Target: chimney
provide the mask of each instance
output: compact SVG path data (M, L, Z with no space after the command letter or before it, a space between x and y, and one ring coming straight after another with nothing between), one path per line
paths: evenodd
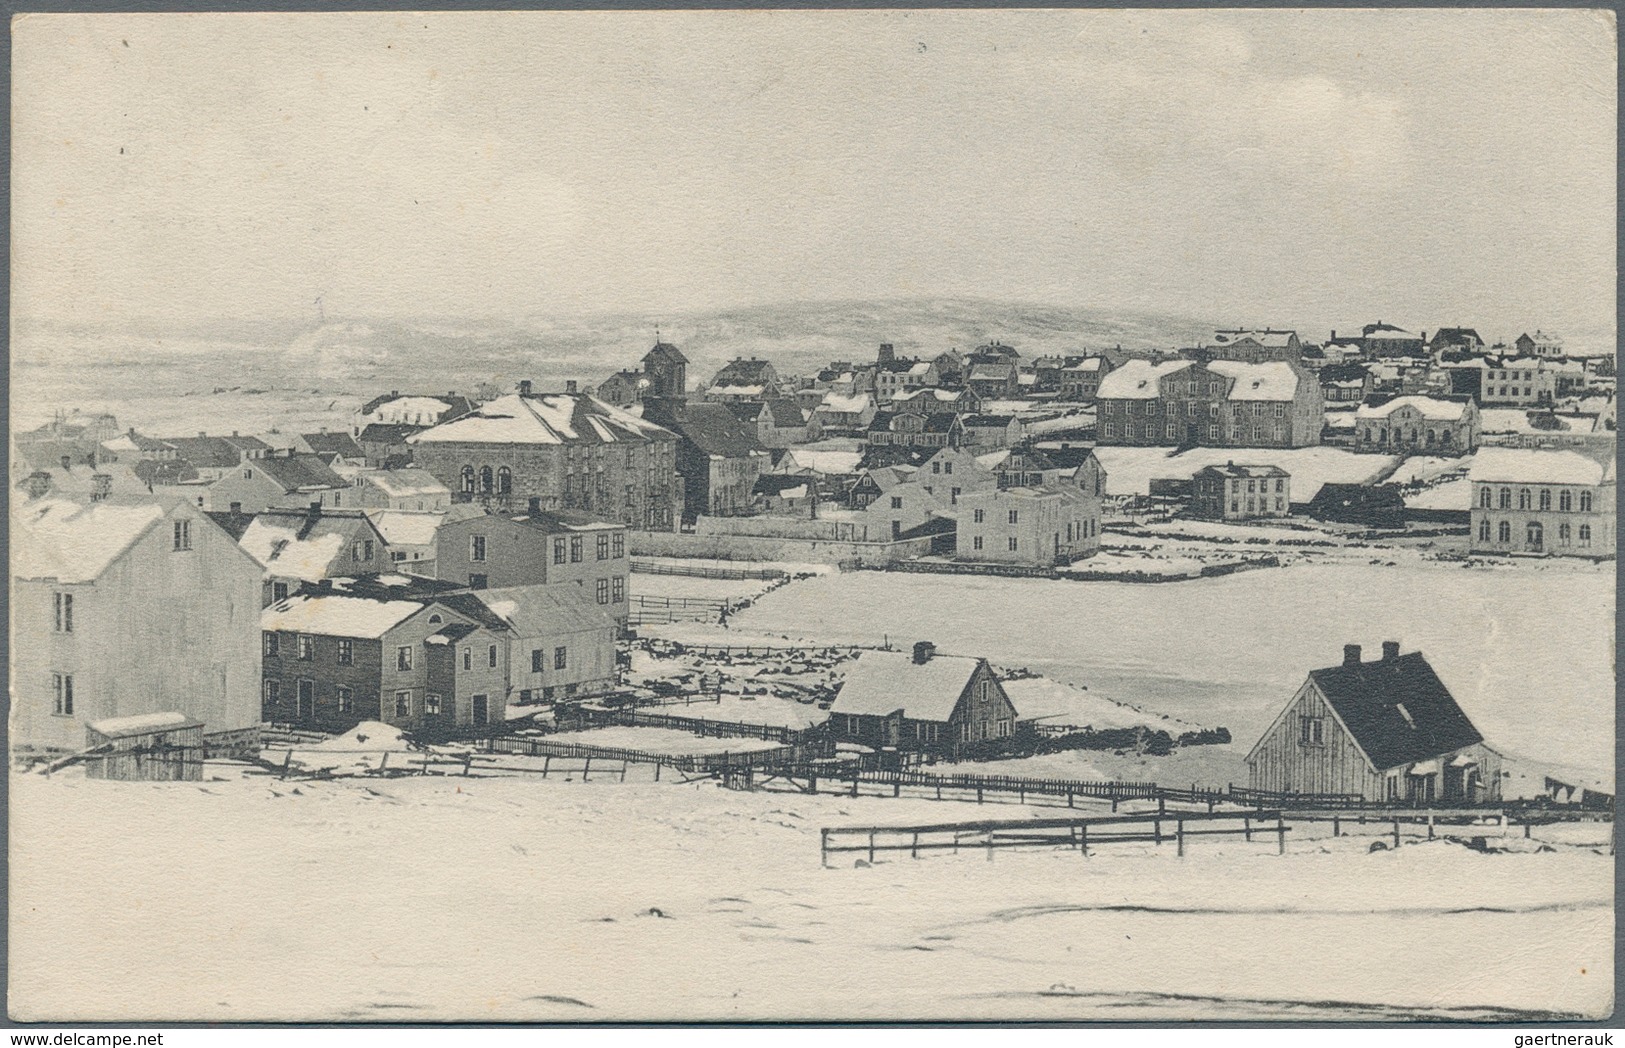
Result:
M240 436L239 431L232 431L231 436L235 438ZM324 430L325 433L325 427Z
M231 502L229 508L232 516L237 517L242 515L242 504L239 502Z
M576 394L578 391L578 384L577 380L567 380L565 384L567 394Z
M392 390L390 395L393 397L400 397L400 390Z
M1383 653L1382 657L1384 662L1395 662L1399 657L1399 652L1400 646L1398 641L1385 641L1382 645L1382 649Z
M520 380L518 384L518 391L521 395L526 396L530 395L532 390L532 381L527 379L525 380Z
M109 497L111 491L112 479L111 475L103 473L95 473L92 478L91 497L93 501L102 501Z
M1345 644L1343 664L1346 667L1357 667L1361 661L1361 649L1360 645L1354 644Z
M71 468L71 457L67 455L63 455L60 459L61 468L65 471L69 471Z
M201 431L196 435L200 438L206 438L207 436L206 432Z
M913 663L922 665L930 661L936 651L933 643L928 641L917 641L913 647Z
M539 515L541 511L541 497L533 496L528 499L528 512L532 515Z

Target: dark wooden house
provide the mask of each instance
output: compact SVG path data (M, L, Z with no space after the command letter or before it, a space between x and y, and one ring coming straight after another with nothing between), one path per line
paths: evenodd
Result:
M931 642L918 642L911 654L874 651L864 653L851 665L830 711L830 724L835 738L875 747L902 750L955 752L967 744L1007 737L1013 733L1016 710L984 657L937 655Z
M1247 755L1251 789L1308 794L1355 794L1371 802L1469 804L1500 800L1501 756L1490 748L1421 653L1400 654L1398 642L1385 642L1380 660L1363 662L1359 645L1346 645L1341 665L1314 670Z
M91 755L85 759L86 778L128 781L201 781L204 756L204 724L178 712L163 712L98 720L87 725L85 744Z

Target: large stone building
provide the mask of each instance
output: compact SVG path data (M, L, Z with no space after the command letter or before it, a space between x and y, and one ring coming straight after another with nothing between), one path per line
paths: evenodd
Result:
M1180 359L1158 362L1130 360L1101 380L1098 393L1098 439L1102 445L1260 447L1300 447L1318 444L1324 423L1322 395L1317 378L1295 361L1279 360L1256 363L1228 360L1199 361Z
M1471 551L1478 553L1548 554L1603 558L1615 556L1615 459L1597 459L1576 451L1499 448L1484 448L1475 456L1469 475L1473 487L1470 526Z
M579 393L532 394L526 381L517 393L501 397L460 418L410 437L415 463L452 489L455 502L476 502L503 510L525 509L534 498L544 511L575 510L642 529L670 529L682 508L682 488L677 472L675 433L631 413Z

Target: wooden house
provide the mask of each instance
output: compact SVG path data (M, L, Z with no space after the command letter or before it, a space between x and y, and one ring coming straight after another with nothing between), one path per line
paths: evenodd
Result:
M830 724L836 739L882 748L955 752L967 744L1008 737L1014 731L1016 710L984 657L936 655L934 645L923 641L915 644L912 655L898 652L868 651L852 663L830 710Z
M361 510L326 510L316 505L303 510L270 510L257 514L240 533L239 544L264 568L265 578L262 606L285 599L304 583L325 579L374 574L387 570L391 563L384 537L372 520ZM235 526L234 520L223 514L217 522L229 530Z
M433 575L439 580L476 590L537 586L568 587L585 593L590 601L621 626L628 620L630 562L626 550L627 529L624 525L595 520L580 513L562 514L535 509L525 513L487 513L470 506L459 506L445 516L434 537Z
M202 781L205 750L203 723L176 712L155 713L99 720L86 727L85 750L91 754L85 761L86 778L126 781Z
M1501 757L1485 741L1420 652L1400 655L1398 642L1385 642L1380 660L1362 662L1360 645L1346 645L1341 665L1313 670L1247 756L1252 789L1285 793L1358 795L1368 801L1424 804L1493 802L1500 799Z
M259 708L255 696L260 672L256 634L262 568L231 537L189 504L41 501L13 508L11 532L12 700L10 718L12 748L78 752L83 746L86 724L103 719L175 711L204 724L210 739L239 732L257 746Z
M355 491L352 496L352 504L363 508L421 512L445 511L450 508L452 497L450 489L426 470L419 468L406 467L397 469L371 470L355 474Z
M319 456L292 452L285 454L246 459L207 486L208 509L254 513L273 508L302 508L314 505L337 508L351 504L345 501L351 486Z

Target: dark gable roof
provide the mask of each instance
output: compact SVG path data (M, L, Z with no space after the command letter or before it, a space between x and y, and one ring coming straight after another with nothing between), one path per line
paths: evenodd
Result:
M1319 370L1318 377L1321 382L1363 381L1371 374L1363 364L1352 362L1327 365Z
M364 427L360 435L360 441L367 443L396 444L404 444L408 436L424 431L426 427L404 424L371 423Z
M391 392L374 398L365 404L361 410L363 416L370 415L381 406L394 400L410 398L425 398L438 400L448 404L448 409L437 421L442 423L472 411L475 405L466 397L453 394Z
M959 416L951 412L938 412L925 415L925 423L922 431L928 433L950 433L958 423Z
M1007 415L968 415L963 418L963 424L968 427L995 427L1002 428L1007 427L1015 420L1015 416Z
M342 488L348 486L320 457L308 454L286 455L253 460L253 464L271 479L280 485L285 492L292 492L311 487L328 488Z
M764 473L759 476L753 488L753 493L757 494L777 496L786 490L805 486L810 488L811 481L809 477L803 475L773 474Z
M769 361L753 359L737 358L719 370L713 381L712 385L755 385L768 383L772 369Z
M176 449L181 458L199 468L229 468L238 465L243 459L242 451L228 439L220 437L201 436L197 437L164 438L165 442Z
M451 642L458 641L481 628L477 625L466 623L452 623L437 632L434 636L439 636Z
M776 398L767 402L767 406L771 413L771 422L774 427L781 428L796 428L806 425L805 414L795 402L786 398Z
M760 415L767 407L765 403L757 401L730 402L724 406L742 422L753 424L757 423Z
M309 446L312 452L321 455L336 455L344 457L360 457L363 453L356 441L346 432L336 432L303 434L301 439Z
M1483 340L1474 329L1446 327L1438 329L1435 333L1431 342L1434 346L1445 344L1483 344Z
M657 342L645 356L645 361L652 357L663 357L679 363L687 364L688 360L678 349L675 345L665 342Z
M254 514L235 513L228 511L210 511L204 514L229 534L234 541L240 541L243 535L256 518Z
M199 475L195 467L185 460L142 460L133 464L132 470L141 481L150 486L159 486L174 485L197 480Z
M725 404L691 403L680 411L682 418L652 417L662 412L645 410L645 419L666 427L704 453L729 458L744 458L755 452L766 451L758 441L754 426L741 421Z
M1441 756L1484 741L1420 652L1394 658L1311 671L1310 677L1378 771Z
M1084 446L1072 446L1060 448L1043 448L1043 455L1056 469L1069 469L1080 466L1095 456L1092 448Z
M440 604L473 620L486 629L498 632L508 632L512 628L475 594L467 592L462 593L442 594L434 598L435 602Z

